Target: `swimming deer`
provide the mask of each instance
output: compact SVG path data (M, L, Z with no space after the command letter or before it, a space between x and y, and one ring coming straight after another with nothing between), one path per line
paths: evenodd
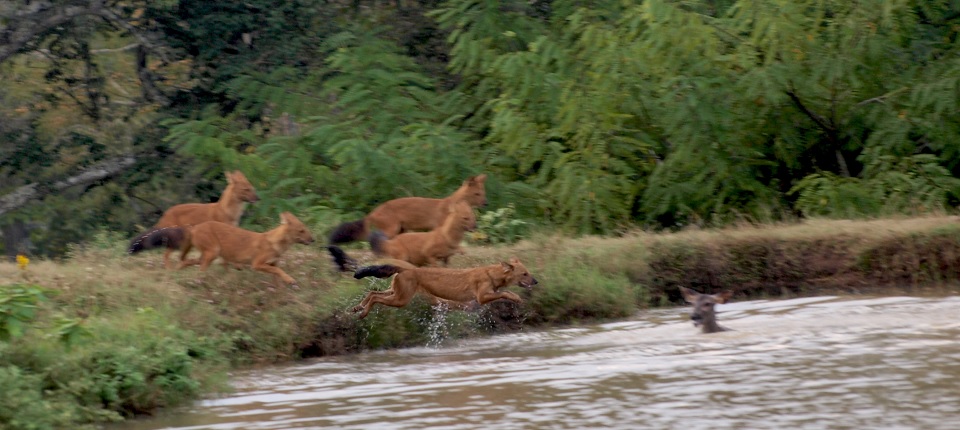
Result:
M733 292L728 290L712 295L702 294L690 289L684 287L680 287L684 299L694 307L689 318L694 321L694 326L702 326L702 333L712 333L730 330L719 325L716 320L715 305L725 303L732 297Z

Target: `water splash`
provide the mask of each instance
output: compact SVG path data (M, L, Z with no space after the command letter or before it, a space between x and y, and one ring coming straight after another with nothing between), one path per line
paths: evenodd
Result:
M449 312L449 308L446 303L440 302L431 308L432 317L428 324L427 329L428 339L426 347L435 349L439 349L443 343L449 336L449 327L447 323L447 316Z

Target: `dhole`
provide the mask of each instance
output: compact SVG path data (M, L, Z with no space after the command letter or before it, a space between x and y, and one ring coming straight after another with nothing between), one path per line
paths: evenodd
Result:
M409 303L418 291L425 293L438 299L458 303L465 303L475 300L481 305L498 299L506 299L519 304L523 301L517 294L499 289L515 284L525 288L530 288L539 283L516 257L512 257L509 261L491 265L467 269L431 268L420 268L407 266L408 263L378 265L364 267L357 270L354 276L357 280L369 276L384 278L397 274L386 291L370 291L358 305L353 308L353 312L361 312L359 318L364 318L376 303L394 307L402 307Z
M450 257L461 252L460 244L466 231L473 231L476 227L476 217L473 209L466 201L461 201L454 204L453 209L440 227L429 232L412 232L402 233L389 240L383 233L376 231L370 235L370 244L375 254L411 263L415 266L435 266L439 262L447 265ZM327 247L341 271L346 271L353 261L340 249L333 244Z
M388 239L406 231L430 231L441 225L455 202L465 200L473 207L485 206L487 203L484 186L486 175L482 174L466 179L454 193L442 199L417 197L407 197L390 200L378 206L361 220L341 224L330 234L329 243L333 244L346 243L366 238L371 230L375 228L383 232Z
M149 236L165 236L161 239L181 250L180 269L199 264L201 271L205 271L218 256L224 260L224 264L249 265L252 269L274 275L276 281L281 281L295 287L296 281L277 266L281 255L295 243L311 244L314 240L308 228L298 219L289 212L284 212L280 215L281 225L265 233L258 233L216 221L209 221L190 227L175 227L153 231ZM187 260L186 256L194 246L201 251L201 259ZM148 240L160 240L155 237L149 237ZM185 230L190 233L184 235Z
M715 305L725 303L732 297L733 292L728 290L712 295L702 294L690 289L683 287L679 287L685 300L693 305L693 309L691 313L691 320L693 320L695 326L702 326L702 333L712 333L730 330L719 325L716 319Z
M246 204L257 202L259 199L252 185L241 171L225 172L228 184L217 202L204 204L200 203L190 203L176 205L167 209L156 224L148 231L139 235L133 239L128 249L131 254L144 250L166 245L167 249L164 254L164 266L169 268L169 255L178 247L167 242L164 235L152 235L156 230L174 227L183 227L196 225L208 221L217 221L234 226L238 225Z

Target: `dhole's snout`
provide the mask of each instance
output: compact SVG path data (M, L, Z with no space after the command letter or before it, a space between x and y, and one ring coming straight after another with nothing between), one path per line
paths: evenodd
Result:
M247 198L245 200L246 202L251 203L255 203L259 201L260 199L256 193L252 193L251 195L247 196Z
M531 289L531 288L539 283L534 277L530 277L530 279L525 279L520 281L519 284L522 287L527 289Z

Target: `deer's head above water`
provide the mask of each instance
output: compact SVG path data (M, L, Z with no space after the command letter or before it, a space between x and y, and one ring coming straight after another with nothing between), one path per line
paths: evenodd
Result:
M726 303L734 293L730 290L711 295L702 294L690 289L684 287L680 287L684 299L693 306L690 316L693 321L695 326L701 326L703 333L711 333L728 330L717 323L716 316L715 305Z

